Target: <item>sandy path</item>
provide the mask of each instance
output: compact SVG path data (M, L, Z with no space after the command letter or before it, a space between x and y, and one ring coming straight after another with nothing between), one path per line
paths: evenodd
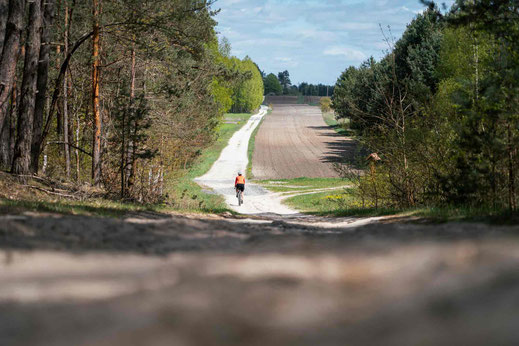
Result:
M338 177L333 168L333 162L343 162L355 154L355 143L351 140L339 135L324 122L319 108L305 105L298 105L276 104L271 115L265 120L256 136L256 142L253 158L253 176L258 179L288 179L300 177Z
M219 158L213 165L209 172L194 180L199 184L210 188L220 195L224 196L227 203L230 208L243 214L271 214L286 215L297 214L297 212L289 208L281 203L281 197L271 193L259 185L247 182L244 197L245 202L242 206L238 206L234 190L234 179L238 171L244 173L248 163L248 144L252 133L259 124L267 112L267 107L261 106L260 112L252 116L248 122L240 130L235 133L229 141L228 145L222 152Z

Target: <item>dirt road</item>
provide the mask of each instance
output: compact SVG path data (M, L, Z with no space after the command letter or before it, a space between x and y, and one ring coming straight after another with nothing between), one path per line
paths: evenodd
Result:
M232 209L243 214L269 214L286 215L295 214L298 212L291 209L281 203L281 196L271 193L259 185L247 181L244 197L245 203L241 206L238 205L234 189L234 179L239 171L245 174L248 161L248 147L250 136L259 124L267 112L267 107L262 106L258 114L252 116L248 122L238 131L234 134L216 162L215 162L208 173L194 180L199 184L210 189L216 193L224 196L228 206Z
M125 345L170 346L257 345L517 345L519 341L518 323L519 295L519 228L464 224L425 225L377 224L354 227L349 219L289 218L274 220L229 220L216 217L196 217L138 214L121 219L37 214L0 216L0 345ZM335 228L325 227L326 222L334 224Z
M253 157L253 174L256 179L287 179L301 177L336 177L337 175L332 166L333 162L341 162L354 155L356 148L354 141L339 135L323 121L320 108L304 105L275 104L271 115L267 116L257 134L255 141L255 149Z

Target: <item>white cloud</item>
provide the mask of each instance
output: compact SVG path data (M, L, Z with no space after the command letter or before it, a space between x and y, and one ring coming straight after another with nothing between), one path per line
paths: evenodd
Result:
M422 13L424 11L422 10L413 10L405 6L400 7L402 8L402 10L416 14Z
M294 68L298 67L299 66L299 62L295 59L290 57L275 57L274 60L276 63L277 61L276 65L279 69Z
M336 29L341 30L361 31L366 30L371 30L375 29L375 31L378 27L378 24L374 22L341 22L334 25Z
M226 36L230 41L234 54L241 58L247 55L260 65L261 69L268 73L272 72L276 74L285 69L289 70L292 82L334 83L341 72L350 65L357 65L370 56L380 59L387 50L380 27L384 28L390 27L392 35L398 39L415 15L425 8L416 0L218 0L213 8L221 8L221 12L214 18L219 24L217 30L220 36ZM450 5L454 0L441 0Z
M328 47L324 52L323 51L324 55L337 56L344 56L349 59L348 60L356 62L360 62L366 59L367 57L362 51L348 47L344 46L331 46L333 47Z

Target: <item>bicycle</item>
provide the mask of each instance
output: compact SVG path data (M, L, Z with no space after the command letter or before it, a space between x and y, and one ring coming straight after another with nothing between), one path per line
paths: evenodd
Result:
M243 193L242 191L238 189L237 197L238 199L238 204L240 207L243 203Z

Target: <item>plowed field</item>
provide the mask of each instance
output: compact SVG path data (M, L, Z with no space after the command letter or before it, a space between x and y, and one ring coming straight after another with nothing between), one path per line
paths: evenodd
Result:
M301 177L336 177L337 173L333 170L333 162L348 162L354 154L356 146L354 141L338 134L331 128L324 123L321 112L319 108L306 105L298 105L276 104L271 114L266 117L255 138L255 149L253 157L253 174L256 179L289 179Z

